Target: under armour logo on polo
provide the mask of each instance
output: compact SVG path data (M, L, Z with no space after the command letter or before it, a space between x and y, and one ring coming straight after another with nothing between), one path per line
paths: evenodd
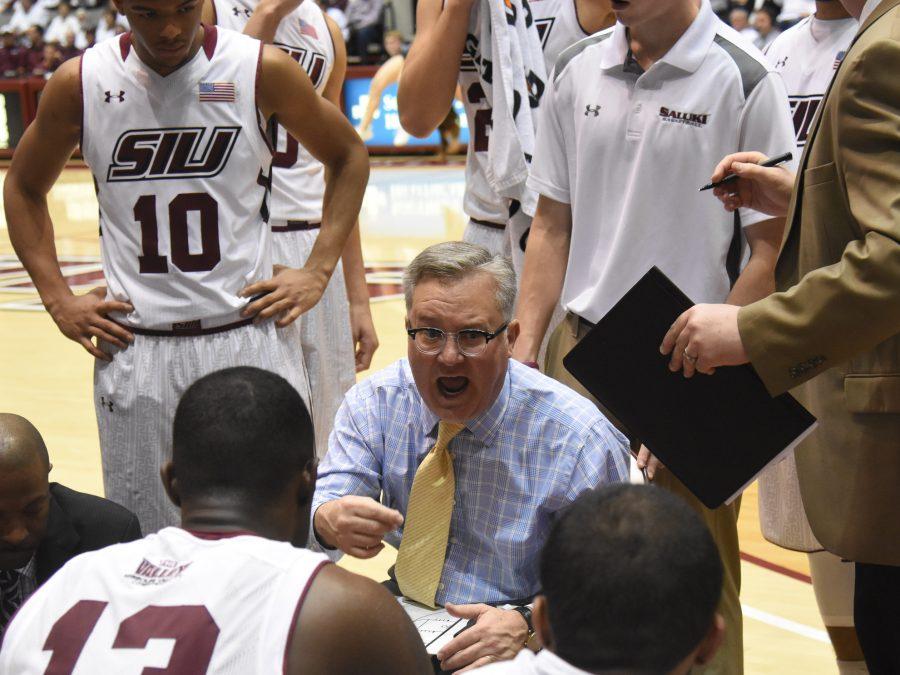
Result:
M112 401L105 398L105 397L101 396L101 406L105 407L110 411L108 412L113 412L114 408L114 405Z
M594 115L594 117L598 117L601 109L601 105L595 105L587 104L585 109L584 116Z
M108 89L105 93L105 102L110 103L114 99L120 102L124 102L125 98L125 92L121 90L116 94L111 92Z
M787 56L786 56L776 62L775 67L778 68L784 68L789 57Z

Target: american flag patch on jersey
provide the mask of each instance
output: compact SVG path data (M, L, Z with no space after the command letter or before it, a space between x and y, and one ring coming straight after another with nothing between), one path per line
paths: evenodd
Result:
M311 37L314 39L318 39L317 31L313 25L301 18L299 21L300 33Z
M837 70L845 57L846 51L843 50L838 52L834 61L833 66L833 70Z
M199 82L199 102L235 102L236 98L236 92L234 82Z

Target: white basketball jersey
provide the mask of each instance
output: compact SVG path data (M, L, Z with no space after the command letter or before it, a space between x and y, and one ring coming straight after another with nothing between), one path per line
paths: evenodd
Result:
M797 147L802 148L805 144L808 132L815 115L835 72L858 29L858 22L852 18L824 21L813 16L804 19L777 37L764 53L777 72L783 77L789 96L794 122Z
M7 629L0 654L0 672L21 675L52 673L71 675L139 675L150 671L184 675L215 674L251 675L283 672L287 648L305 595L317 572L329 561L324 555L246 533L223 535L194 534L172 526L144 539L80 555L65 565L26 602Z
M270 209L272 220L299 220L320 221L325 187L323 165L312 156L278 124L276 152L273 158L272 196ZM333 68L335 60L335 49L324 14L315 2L309 0L304 2L280 23L275 35L274 44L286 52L304 68L318 93L322 95ZM258 3L253 0L214 0L217 24L243 32L247 20Z
M246 285L271 276L270 248L266 214L271 150L259 126L255 92L261 42L234 32L207 26L203 45L191 60L164 78L143 63L132 47L129 33L104 41L82 55L83 155L95 178L100 209L101 247L105 279L112 298L130 301L136 310L123 319L128 324L144 328L169 330L185 326L204 328L235 321L246 301L237 295Z
M469 137L466 160L464 206L464 213L472 219L505 225L509 217L507 201L495 193L486 177L485 168L488 164L488 139L491 128L492 110L480 82L479 71L492 69L490 36L480 36L480 13L483 5L480 1L473 3L470 13L468 32L461 60L458 82L468 123Z
M579 23L575 0L531 0L530 4L535 24L542 43L542 48L547 74L550 76L560 53L576 42L588 36Z
M466 162L464 211L470 218L505 225L510 217L507 201L496 194L488 182L485 172L492 111L487 102L479 77L479 71L491 71L489 36L482 45L480 34L480 14L483 3L475 2L470 12L469 29L461 61L458 81L468 122L469 138ZM561 51L586 36L578 21L574 0L524 0L523 9L531 12L541 40L546 70L550 73Z

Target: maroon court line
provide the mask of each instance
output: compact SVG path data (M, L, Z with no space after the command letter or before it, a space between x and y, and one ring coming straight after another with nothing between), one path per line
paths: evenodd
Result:
M740 554L740 558L745 561L805 583L811 584L812 581L810 576L766 560L742 551Z

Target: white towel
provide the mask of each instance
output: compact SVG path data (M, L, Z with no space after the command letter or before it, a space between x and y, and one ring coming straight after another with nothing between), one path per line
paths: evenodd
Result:
M480 31L482 46L485 42L484 36L490 36L490 59L493 67L486 80L482 69L481 84L493 110L487 164L485 171L488 182L497 194L506 198L519 201L525 213L533 217L537 201L537 194L526 188L530 161L534 148L538 104L543 94L547 78L540 40L527 0L481 0Z

